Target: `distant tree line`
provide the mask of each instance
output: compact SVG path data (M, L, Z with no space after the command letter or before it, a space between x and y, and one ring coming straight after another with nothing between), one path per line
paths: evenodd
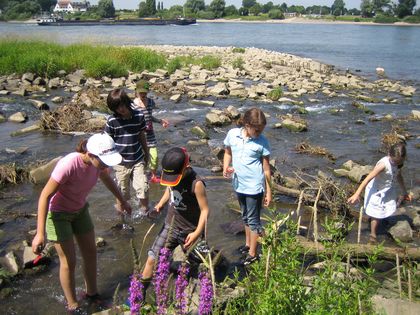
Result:
M139 1L138 12L138 17L148 17L157 16L165 18L171 18L179 16L184 16L208 19L238 16L255 16L264 15L273 19L283 19L285 14L308 15L332 15L336 16L347 15L361 16L365 17L384 16L403 18L407 16L414 15L420 16L420 9L415 10L416 0L394 0L398 2L392 2L392 0L361 0L360 9L347 9L344 0L334 0L331 6L314 5L306 7L299 5L292 5L288 6L284 1L282 4L275 4L271 1L264 4L257 3L257 0L242 0L242 6L237 8L233 5L226 6L225 0L212 0L207 6L204 0L187 0L183 6L179 5L175 5L166 9L163 1L149 0ZM44 11L52 11L58 0L0 0L1 17L6 20L17 19L26 19L39 14ZM99 0L98 5L92 7L84 14L91 17L103 18L114 17L116 11L112 0Z

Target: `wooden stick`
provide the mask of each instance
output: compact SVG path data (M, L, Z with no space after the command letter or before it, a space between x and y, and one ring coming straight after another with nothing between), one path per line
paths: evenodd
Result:
M299 234L300 230L300 226L301 218L300 211L303 199L304 190L302 190L299 197L298 206L296 212L297 217L298 215L297 226L297 230L296 234Z
M266 263L265 274L265 286L267 286L268 277L270 261L271 248L268 248Z
M363 208L365 207L361 206L360 208L358 224L358 229L357 244L360 244L361 228L363 213Z
M401 278L400 267L399 256L400 255L396 254L396 264L397 272L398 286L399 290L400 298L402 298L402 289Z
M408 269L408 294L409 300L411 303L412 299L412 284L411 275L411 271L412 270Z
M316 197L313 208L314 222L314 240L317 245L318 242L318 230L317 213L317 204L320 196L321 190L321 185L318 190L317 196Z

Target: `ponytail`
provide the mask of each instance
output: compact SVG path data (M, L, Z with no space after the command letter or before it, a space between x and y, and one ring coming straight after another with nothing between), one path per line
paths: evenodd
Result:
M76 152L83 153L87 153L87 149L86 147L87 143L87 139L82 139L76 147Z

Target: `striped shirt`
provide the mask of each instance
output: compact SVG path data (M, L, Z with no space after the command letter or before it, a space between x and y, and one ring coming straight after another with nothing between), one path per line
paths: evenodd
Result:
M105 132L111 136L115 142L118 152L123 156L123 162L120 164L132 164L142 160L144 157L144 153L140 141L140 132L146 130L146 125L144 116L139 110L133 110L133 114L131 118L127 119L113 115L109 116L105 128Z
M152 115L153 107L155 107L155 103L153 99L147 98L147 103L146 108L138 106L139 99L135 99L133 104L133 108L143 113L144 117L145 117L146 127L146 138L148 147L155 147L157 146L157 142L154 131L153 126L153 122L160 122L160 119L157 119Z

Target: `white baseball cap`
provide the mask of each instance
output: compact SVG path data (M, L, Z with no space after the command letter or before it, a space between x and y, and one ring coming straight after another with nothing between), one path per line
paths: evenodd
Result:
M117 165L122 162L122 157L116 149L115 143L113 139L109 135L105 133L98 133L90 137L87 142L86 148L88 152L100 158L102 162L109 166L113 166Z

